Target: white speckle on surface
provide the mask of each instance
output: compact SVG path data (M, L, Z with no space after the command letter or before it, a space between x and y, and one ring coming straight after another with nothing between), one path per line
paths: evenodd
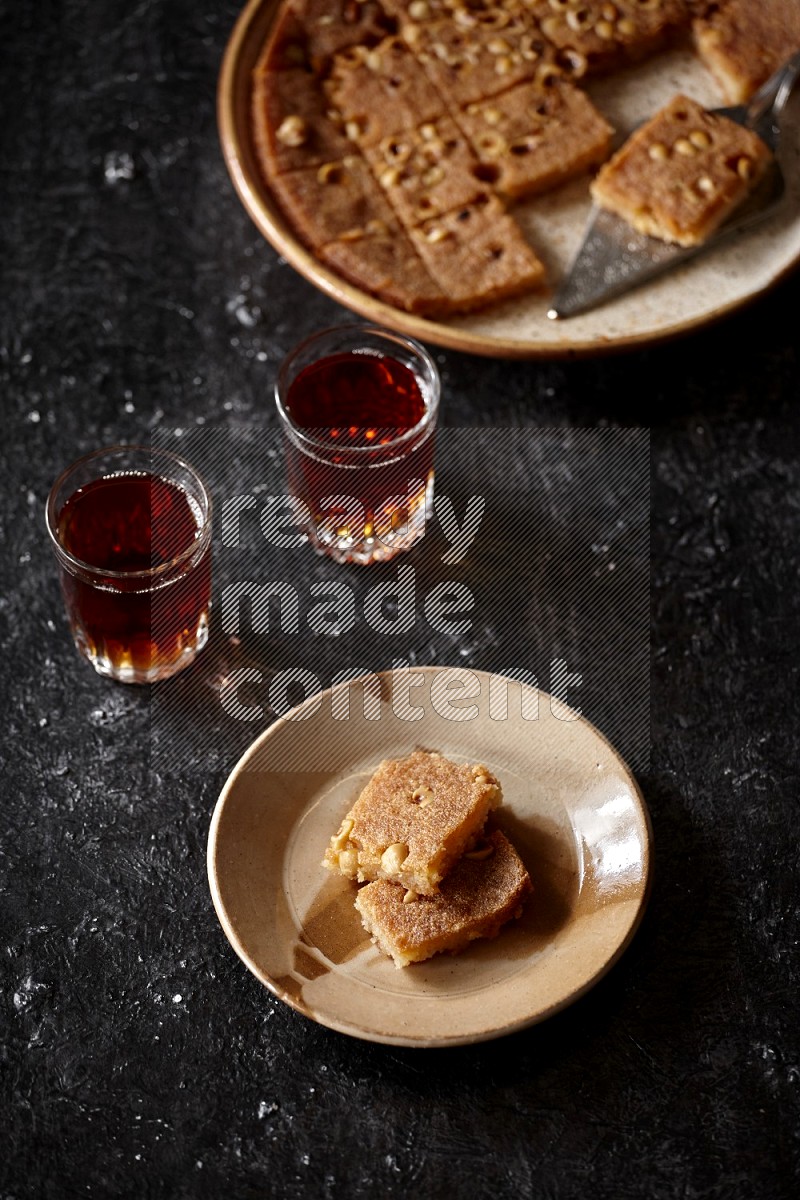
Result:
M183 1000L182 993L175 993L172 998L173 1003L178 1004Z
M26 552L19 556L19 563L23 564L30 562L30 558L31 558L30 554Z
M39 411L33 408L27 415L27 419L30 423L34 424L38 424L41 420L41 415Z
M263 1120L266 1116L275 1112L280 1108L277 1102L268 1102L263 1100L259 1102L257 1113L258 1118Z
M104 157L104 177L107 183L113 186L121 180L129 181L135 177L135 166L132 156L126 152L111 151Z
M124 411L127 413L133 413L135 410L135 406L131 400L125 402Z

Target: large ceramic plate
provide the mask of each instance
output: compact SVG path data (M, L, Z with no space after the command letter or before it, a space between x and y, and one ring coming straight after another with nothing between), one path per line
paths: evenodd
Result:
M403 690L390 673L379 677L380 707L366 719L362 683L352 684L348 712L346 684L311 698L260 736L234 769L217 802L208 841L208 872L215 908L230 943L250 970L288 1005L328 1027L371 1041L425 1047L469 1043L496 1037L538 1022L581 996L612 966L632 938L645 906L650 870L649 818L637 785L618 755L592 726L539 691L510 683L505 717L487 673L417 667L403 707ZM501 781L505 800L498 819L525 861L536 888L521 917L490 941L476 942L459 956L444 955L400 970L370 943L353 906L356 886L319 865L329 838L381 759L406 755L416 748L435 749L456 760L486 763Z
M222 145L230 175L244 205L260 231L299 272L340 303L373 321L428 342L480 354L504 357L549 357L597 353L666 339L720 317L762 294L800 262L800 104L794 102L787 116L781 157L789 189L784 208L755 230L744 232L673 272L590 313L559 322L547 319L548 296L525 297L467 317L428 322L380 302L327 270L299 243L259 172L253 148L250 117L251 72L278 7L278 0L250 0L234 29L224 57L218 88L218 115ZM618 130L629 130L681 90L710 107L725 103L707 71L689 48L675 50L589 86L592 97ZM585 178L515 210L555 282L561 277L578 247L589 210L587 182Z

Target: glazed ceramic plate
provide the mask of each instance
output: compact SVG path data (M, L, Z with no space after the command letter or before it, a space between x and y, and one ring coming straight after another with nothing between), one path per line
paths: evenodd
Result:
M587 314L556 322L547 319L550 295L524 297L469 316L432 321L419 318L382 303L325 269L298 241L261 176L253 148L250 115L252 70L278 8L277 0L250 0L234 29L223 60L218 91L218 115L222 147L231 178L244 205L259 230L294 268L331 297L368 319L428 342L474 353L500 357L554 357L596 353L655 342L698 327L732 311L766 291L800 262L800 102L793 102L786 115L781 159L788 185L785 206L761 226L738 235L670 273ZM710 75L689 48L674 50L588 86L589 93L618 131L630 130L681 90L711 108L725 103ZM586 177L515 209L515 213L546 264L551 281L558 282L578 249L590 207Z
M597 730L543 693L514 682L491 694L489 674L456 669L414 668L412 688L388 672L365 689L376 708L366 705L364 684L339 685L306 701L259 737L234 769L217 802L208 839L208 873L214 904L225 933L243 962L274 994L306 1016L340 1032L376 1042L424 1047L469 1043L493 1038L541 1021L581 996L613 965L632 938L645 907L650 869L649 819L642 796L629 770ZM507 925L496 939L476 942L458 956L442 955L400 970L371 943L353 906L357 886L320 866L326 844L381 759L404 756L417 748L439 751L457 761L485 762L501 781L505 800L497 819L526 863L535 887L520 919Z

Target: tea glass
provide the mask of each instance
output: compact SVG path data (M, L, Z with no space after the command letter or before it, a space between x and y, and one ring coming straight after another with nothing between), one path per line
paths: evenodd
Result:
M204 481L191 465L168 451L140 446L115 446L88 454L63 471L51 489L46 508L46 523L59 568L61 589L75 646L99 673L125 683L148 683L168 678L189 665L208 640L211 579L211 498Z
M415 340L368 325L347 325L319 332L299 344L283 361L275 386L276 403L283 431L287 480L298 520L315 549L339 562L365 564L387 560L410 548L424 535L426 520L431 510L434 480L434 444L441 384L436 366L427 351ZM315 408L314 381L323 377L329 366L343 385L331 404ZM400 422L401 400L409 412L409 384L416 385L417 418ZM375 419L376 399L381 409L380 424ZM309 418L310 411L320 411L320 417Z

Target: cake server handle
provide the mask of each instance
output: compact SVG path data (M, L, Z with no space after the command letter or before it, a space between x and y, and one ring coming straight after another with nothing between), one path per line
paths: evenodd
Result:
M800 75L800 52L797 52L782 65L762 86L753 96L746 109L745 124L762 138L773 150L777 150L780 137L780 117Z

